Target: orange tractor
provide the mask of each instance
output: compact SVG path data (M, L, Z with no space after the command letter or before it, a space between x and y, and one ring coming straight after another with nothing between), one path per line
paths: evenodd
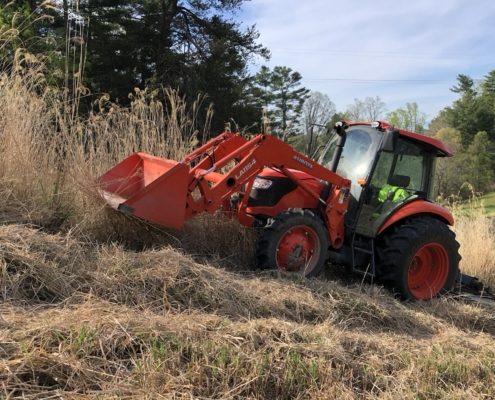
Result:
M438 140L391 126L382 121L369 123L337 123L330 139L317 162L296 151L287 144L270 135L260 134L249 140L237 133L225 132L198 148L180 162L163 159L140 153L133 154L99 178L101 191L108 204L120 211L166 227L180 229L188 219L202 212L214 213L221 210L235 214L242 225L260 229L256 252L259 268L277 269L308 277L319 275L329 258L332 263L345 265L392 288L404 299L427 299L452 290L459 276L459 246L449 225L453 225L453 215L447 210L431 201L436 157L452 157L452 151Z

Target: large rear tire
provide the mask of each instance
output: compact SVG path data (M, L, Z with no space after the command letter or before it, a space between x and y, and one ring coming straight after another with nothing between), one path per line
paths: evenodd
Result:
M322 220L313 211L300 209L292 209L281 213L277 216L268 220L258 241L256 252L259 267L263 269L275 269L308 277L317 276L323 270L327 257L329 244L327 230Z
M427 300L452 290L459 272L459 244L455 238L455 233L444 223L437 219L425 216L411 218L391 228L377 241L377 267L378 279L399 294L402 299Z

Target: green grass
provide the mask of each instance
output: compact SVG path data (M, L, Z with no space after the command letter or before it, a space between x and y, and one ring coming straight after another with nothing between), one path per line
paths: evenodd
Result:
M482 200L485 210L486 214L489 216L495 216L495 192L493 192L485 195L481 197L481 202Z
M462 202L459 206L458 211L463 215L471 215L473 211L480 211L483 207L483 214L489 217L495 217L495 192L491 192L479 197Z

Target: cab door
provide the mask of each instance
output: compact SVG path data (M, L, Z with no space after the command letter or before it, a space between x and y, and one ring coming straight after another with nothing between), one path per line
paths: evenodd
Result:
M356 212L356 233L368 237L375 237L379 229L383 224L393 213L404 205L419 198L429 199L433 180L433 172L434 154L411 141L403 138L399 138L393 151L380 151L377 161L361 193Z

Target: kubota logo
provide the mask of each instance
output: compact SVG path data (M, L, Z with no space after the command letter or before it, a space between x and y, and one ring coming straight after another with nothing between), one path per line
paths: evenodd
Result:
M254 159L253 159L240 170L238 175L235 175L235 179L238 180L248 171L256 164L256 160Z
M294 155L293 159L302 164L311 169L313 168L313 164L309 162L297 155Z

